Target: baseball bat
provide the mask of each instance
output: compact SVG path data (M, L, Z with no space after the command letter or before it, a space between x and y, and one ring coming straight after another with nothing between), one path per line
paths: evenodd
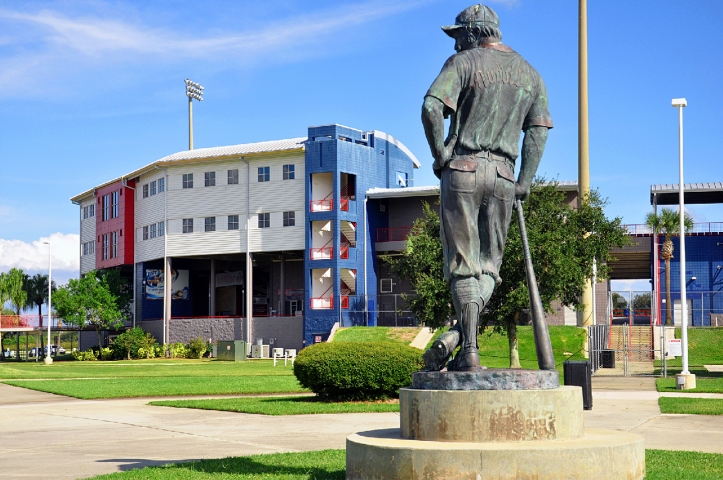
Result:
M529 246L521 200L516 199L516 207L522 243L528 289L530 300L530 312L532 323L534 339L539 368L542 370L555 370L555 361L548 330L546 323L538 285L534 271Z

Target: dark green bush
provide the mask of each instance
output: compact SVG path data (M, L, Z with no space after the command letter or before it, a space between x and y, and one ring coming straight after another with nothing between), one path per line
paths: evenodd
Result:
M411 385L411 374L422 369L422 351L405 345L392 343L375 343L369 342L351 343L341 342L339 343L320 343L303 349L297 357L294 366L294 374L302 386L311 390L322 398L328 400L371 400L385 398L396 398L400 388Z

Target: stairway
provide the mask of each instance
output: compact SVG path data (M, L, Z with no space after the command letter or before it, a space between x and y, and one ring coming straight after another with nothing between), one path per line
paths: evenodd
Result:
M356 280L356 271L354 270L341 268L340 271L340 276L343 283L348 287L350 296L355 294Z
M340 223L340 227L342 235L346 237L351 247L356 248L356 225L354 222L350 222L342 220Z

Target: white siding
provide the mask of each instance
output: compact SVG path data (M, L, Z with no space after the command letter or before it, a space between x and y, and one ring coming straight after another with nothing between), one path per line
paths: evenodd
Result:
M240 253L246 251L246 164L239 160L216 162L202 162L169 168L167 192L168 198L168 256L190 256L204 254ZM251 251L274 251L304 248L304 154L274 154L250 161ZM259 230L256 213L270 213L271 228ZM296 227L283 227L283 211L296 211ZM270 166L270 181L258 183L258 167ZM231 169L239 169L239 181L238 185L227 185L227 171ZM295 165L295 180L283 180L283 165ZM204 172L216 171L216 186L204 187ZM212 216L216 218L216 232L204 232L204 218ZM239 215L239 230L227 231L228 215ZM194 218L194 233L182 234L183 218ZM182 189L183 174L193 173L193 189Z
M94 269L95 269L95 253L88 255L82 255L82 251L83 243L90 242L94 242L94 245L97 249L96 234L96 217L94 216L83 220L83 208L90 205L94 205L95 200L94 196L82 201L80 207L80 273L82 274Z

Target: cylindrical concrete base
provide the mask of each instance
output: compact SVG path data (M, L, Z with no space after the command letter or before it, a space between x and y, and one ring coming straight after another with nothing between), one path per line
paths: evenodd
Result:
M402 438L429 441L454 442L498 442L529 441L580 438L584 433L581 388L573 386L562 386L549 390L421 390L405 388L400 389L400 421Z
M545 440L533 442L491 442L483 443L433 442L401 439L399 428L358 433L348 436L346 444L347 455L346 480L381 480L385 479L406 480L491 480L524 479L549 480L578 480L606 478L632 480L643 479L645 475L645 454L642 437L625 432L597 429L587 429L583 438L564 440Z

